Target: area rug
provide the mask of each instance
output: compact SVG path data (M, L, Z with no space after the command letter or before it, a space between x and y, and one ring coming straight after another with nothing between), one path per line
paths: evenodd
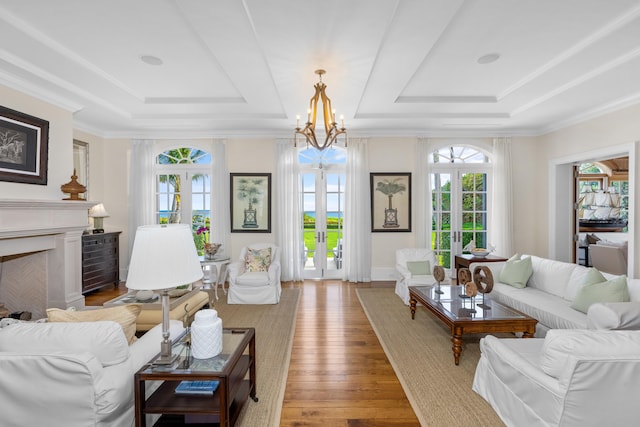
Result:
M257 391L258 403L248 399L235 426L246 427L262 426L267 427L275 427L279 425L295 329L295 323L300 293L300 289L283 289L279 304L271 305L228 305L224 294L220 293L220 300L215 303L215 308L223 322L223 327L254 327L256 331L256 353Z
M416 415L423 426L502 426L503 424L489 405L471 389L475 368L480 357L478 336L465 336L462 355L458 367L454 363L450 331L446 326L423 308L419 306L416 311L415 320L411 319L410 309L395 294L393 288L364 288L356 290L362 306L383 348L399 379Z

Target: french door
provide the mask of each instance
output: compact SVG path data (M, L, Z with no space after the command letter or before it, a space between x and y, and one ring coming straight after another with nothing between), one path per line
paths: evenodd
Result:
M476 165L470 167L462 165L444 168L440 171L436 168L431 175L432 205L432 243L437 255L439 262L443 267L453 269L454 255L462 253L464 247L474 240L475 246L487 248L490 244L488 239L489 231L489 179L490 175L489 171Z
M303 234L304 238L304 254L303 258L304 268L303 272L304 278L339 278L342 265L342 245L344 210L344 195L345 173L338 168L324 167L326 168L308 169L301 173L301 183L304 218L303 222L304 226Z

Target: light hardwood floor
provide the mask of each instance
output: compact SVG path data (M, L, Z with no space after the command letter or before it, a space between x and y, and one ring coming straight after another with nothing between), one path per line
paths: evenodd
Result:
M298 283L283 283L283 287L297 287L302 290L299 304L296 326L280 425L284 427L314 426L349 427L404 426L408 427L420 425L392 368L369 323L354 290L359 287L372 287L371 283L355 284L332 280ZM126 290L122 284L119 289L109 288L87 295L86 305L99 305ZM372 286L392 286L391 282L376 284Z

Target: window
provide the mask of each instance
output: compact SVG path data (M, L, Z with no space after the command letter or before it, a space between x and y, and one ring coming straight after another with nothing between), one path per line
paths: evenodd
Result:
M175 223L182 223L189 224L192 228L197 249L201 256L204 250L204 243L208 241L211 224L211 184L210 180L212 164L211 154L200 149L188 147L182 147L165 151L158 155L156 159L156 180L155 184L156 216L156 222L160 224Z

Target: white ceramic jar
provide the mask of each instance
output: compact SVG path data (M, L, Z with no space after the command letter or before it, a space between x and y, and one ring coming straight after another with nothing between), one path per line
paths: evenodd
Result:
M221 319L217 317L217 311L213 309L205 309L196 312L194 321L191 326L191 338L192 354L194 358L201 359L206 359L214 357L222 352L222 323Z

